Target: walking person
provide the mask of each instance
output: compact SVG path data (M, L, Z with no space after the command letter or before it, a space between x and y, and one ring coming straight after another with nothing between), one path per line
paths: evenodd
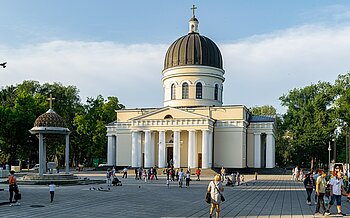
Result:
M11 207L12 205L13 200L13 196L15 201L15 205L19 205L18 201L18 197L16 197L16 194L17 196L19 192L17 184L17 180L14 174L15 174L15 171L13 170L10 171L10 176L8 178L9 188L10 196L9 200L10 204ZM14 192L15 194L15 197L13 195Z
M211 198L211 204L209 217L211 218L215 208L216 212L216 218L219 218L220 207L221 199L221 194L224 190L224 189L221 182L221 177L218 173L218 175L215 175L214 180L209 183L207 191L210 192Z
M294 170L295 176L295 180L298 181L299 181L299 169L297 165Z
M186 172L186 188L188 188L190 184L190 172L188 169Z
M127 178L127 175L128 169L126 166L123 170L123 174L122 178Z
M237 179L237 186L239 186L241 182L241 178L239 173L238 171L236 175Z
M338 216L343 216L342 211L341 205L341 201L342 193L345 192L344 187L344 185L342 177L342 173L339 171L338 170L337 176L332 178L330 181L330 192L331 200L328 205L325 215L330 215L330 209L331 207L334 203L336 200L337 206Z
M307 194L307 204L310 205L311 205L311 197L315 182L314 183L313 177L311 173L309 173L305 179L304 182L304 186L306 190Z
M50 203L52 203L54 198L55 187L56 187L54 183L53 182L52 180L49 186L50 196Z
M182 168L178 174L179 187L182 188L183 183L184 175L183 169Z
M139 172L138 173L138 168L135 168L134 172L135 170L135 180L138 180L138 176Z
M314 179L316 185L316 182L319 176L322 176L320 174L321 172L314 171L313 175L313 179ZM318 195L317 197L316 187L314 187L315 189L315 196L314 197L315 205L317 205L318 199L317 201Z
M112 179L111 176L112 173L110 169L108 169L106 173L106 182L107 186L111 186L112 185L111 180Z
M236 173L233 173L231 174L232 178L232 184L233 182L232 186L235 186L236 182Z
M180 169L178 167L175 172L176 181L179 181L179 173Z
M201 171L199 167L196 169L197 182L198 181L200 181L200 177Z
M226 172L224 167L222 167L220 171L222 182L224 181L225 176Z
M155 179L158 180L157 173L157 167L155 165L153 169Z
M323 211L323 215L325 214L326 210L324 203L324 198L326 191L326 183L325 176L326 178L326 173L323 171L321 175L321 176L318 177L316 181L315 191L318 198L317 199L317 203L316 207L315 216L320 215L320 208L321 206Z

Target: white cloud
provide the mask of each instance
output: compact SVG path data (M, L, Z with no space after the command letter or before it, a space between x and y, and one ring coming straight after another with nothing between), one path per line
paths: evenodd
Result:
M96 97L99 93L106 97L111 95L119 97L120 101L128 107L161 106L163 97L161 79L161 71L166 50L169 45L155 44L146 44L126 45L110 42L54 41L17 48L0 45L0 56L8 61L8 68L0 70L1 75L0 86L20 83L24 80L37 80L41 82L60 82L77 86L84 101L87 96ZM350 25L331 27L306 25L301 27L283 30L266 35L256 36L233 43L227 44L219 44L224 58L224 67L226 71L226 78L224 90L224 104L245 104L249 107L256 105L270 104L283 111L279 106L278 97L295 87L300 87L314 83L320 80L333 82L337 75L349 71L350 49Z

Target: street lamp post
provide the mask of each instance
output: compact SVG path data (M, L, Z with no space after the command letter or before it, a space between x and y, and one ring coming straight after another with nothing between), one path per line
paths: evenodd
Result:
M330 159L331 153L330 155L331 149L331 143L329 140L329 145L328 149L329 155L328 168L328 175L330 172Z

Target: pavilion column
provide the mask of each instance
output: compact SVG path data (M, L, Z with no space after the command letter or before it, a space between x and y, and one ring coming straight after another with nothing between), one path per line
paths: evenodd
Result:
M151 145L152 143L152 135L150 130L146 130L144 131L145 133L145 165L144 167L148 168L153 166L152 161L151 155L152 153L152 149L151 151L152 147Z
M159 168L164 168L166 164L165 161L165 132L166 131L163 130L159 131L159 147L158 162Z
M195 168L197 167L196 160L197 153L196 144L196 131L194 130L189 130L188 133L188 168Z
M180 150L180 130L175 130L173 134L174 134L173 147L173 157L174 167L176 168L180 168L181 166L180 153L181 155Z
M154 167L155 165L155 132L151 131L151 157L150 155L151 159L151 167Z
M209 135L209 130L202 130L202 168L206 169L209 168L210 168L209 163L209 145L210 141L209 139L210 133Z
M65 173L68 174L69 172L69 134L66 135L66 140L64 141L66 141L65 156Z
M112 135L108 135L107 151L107 164L109 165L113 165L113 138L112 138L113 136Z
M272 133L267 133L266 140L266 168L273 168L275 167L274 160L274 147L275 141L274 137Z
M43 170L44 172L43 168L44 162L43 158L44 154L43 155L44 150L44 146L43 135L42 133L39 133L39 175L42 176L43 174Z
M46 144L44 141L43 146L43 173L47 173L47 165L46 150Z
M139 132L137 136L137 149L138 153L137 154L137 167L141 167L142 165L142 135L141 133L143 132Z
M254 133L254 167L257 168L261 168L261 133Z
M138 155L139 157L138 153L140 152L139 149L138 142L139 144L139 132L137 131L132 131L132 167L138 167Z

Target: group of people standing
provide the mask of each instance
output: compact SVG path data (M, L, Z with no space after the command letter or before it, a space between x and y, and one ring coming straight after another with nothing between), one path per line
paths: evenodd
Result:
M311 201L313 190L315 190L314 198L316 206L315 215L321 215L321 208L323 215L331 215L330 210L332 206L336 203L337 207L337 216L343 216L341 202L342 195L347 196L349 194L345 191L344 186L343 175L341 171L337 172L335 176L331 177L326 175L328 174L324 171L318 171L320 172L308 173L303 181L307 194L307 204L311 206Z

